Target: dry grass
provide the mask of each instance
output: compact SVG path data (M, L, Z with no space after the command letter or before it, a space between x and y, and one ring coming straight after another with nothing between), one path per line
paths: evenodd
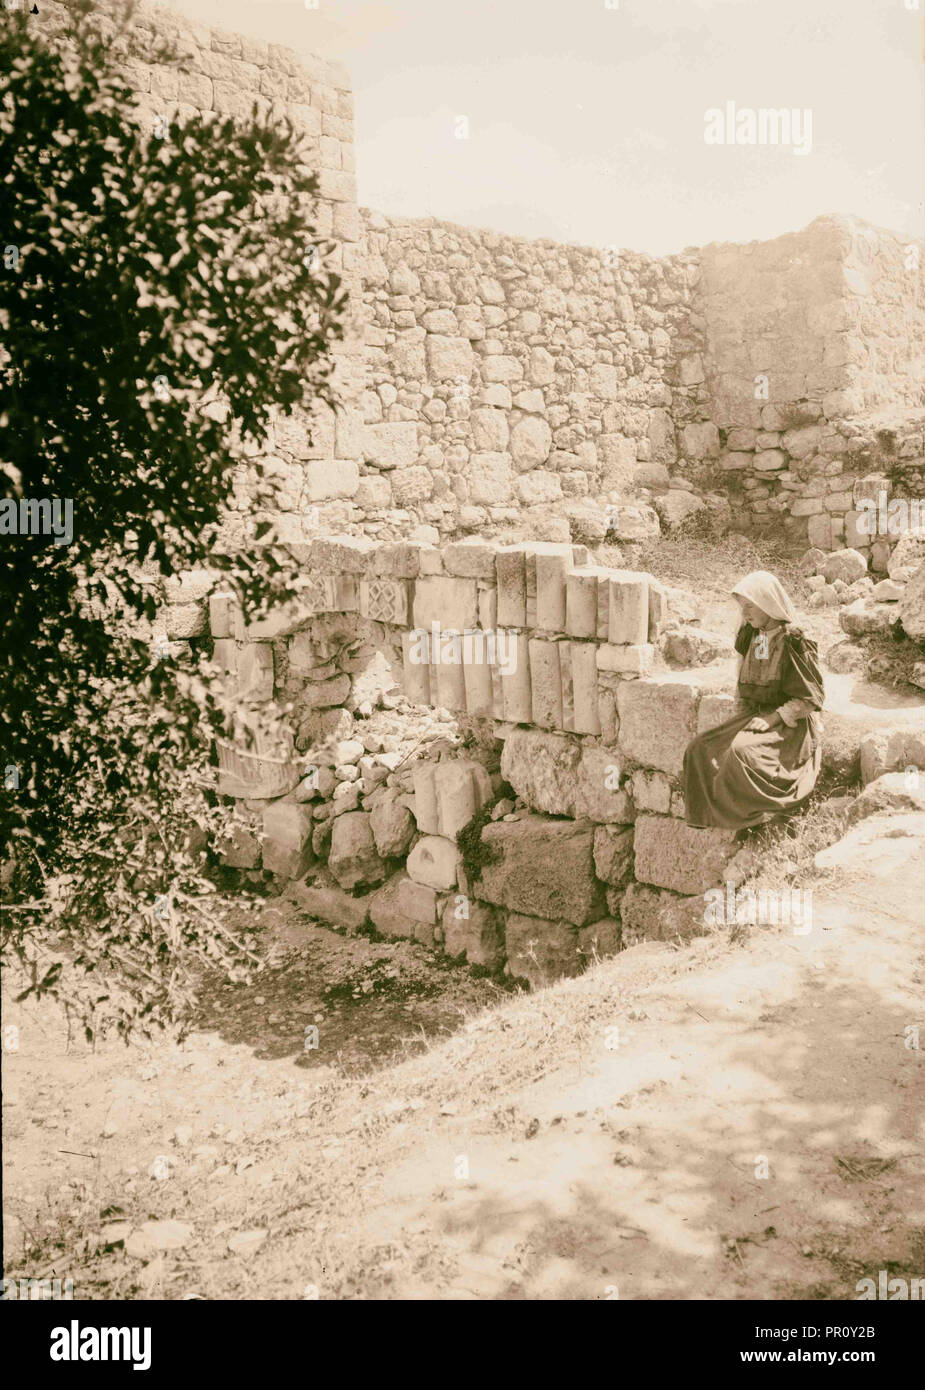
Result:
M733 579L756 569L767 569L776 574L798 605L805 606L810 594L799 568L799 562L806 549L805 545L795 545L776 539L748 536L733 532L720 535L699 535L693 527L687 530L682 527L675 533L637 548L636 565L670 586L688 588L694 587L697 595L715 602L728 600Z

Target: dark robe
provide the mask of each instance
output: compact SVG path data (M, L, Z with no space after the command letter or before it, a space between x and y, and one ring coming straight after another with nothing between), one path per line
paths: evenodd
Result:
M818 712L824 703L824 689L816 644L793 625L784 624L765 634L744 623L737 636L734 648L743 659L739 674L738 695L746 711L695 738L686 749L684 760L685 815L690 826L740 828L759 825L794 810L810 795L818 775L821 758L821 720ZM768 718L783 705L794 724L781 723L766 732L745 731L745 725L758 714ZM791 700L804 702L800 708L786 708Z

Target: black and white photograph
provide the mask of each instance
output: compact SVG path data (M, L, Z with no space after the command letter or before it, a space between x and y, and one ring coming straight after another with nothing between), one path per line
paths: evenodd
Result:
M642 1339L664 1370L693 1368L693 1337L724 1370L761 1362L888 1371L920 1343L920 1315L878 1305L925 1298L925 0L0 0L0 896L3 1302L28 1375L115 1372L241 1371L235 1338L302 1338L323 1322L291 1303L611 1302L605 1328Z

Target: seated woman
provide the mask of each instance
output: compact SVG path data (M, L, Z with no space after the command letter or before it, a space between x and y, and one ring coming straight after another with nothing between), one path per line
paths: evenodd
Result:
M816 644L794 626L795 610L780 582L770 572L758 571L746 576L733 590L743 617L734 645L741 659L737 691L746 711L692 740L684 755L684 785L687 824L698 827L746 828L785 818L809 796L817 779L821 757L821 710L825 698Z

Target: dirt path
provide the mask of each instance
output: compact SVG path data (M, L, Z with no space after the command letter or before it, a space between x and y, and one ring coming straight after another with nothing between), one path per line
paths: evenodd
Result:
M143 1053L68 1054L50 1036L41 1057L25 1048L4 1060L5 1200L26 1251L15 1274L70 1273L83 1297L390 1298L853 1299L858 1278L879 1272L925 1277L925 1130L922 1107L923 1053L905 1046L908 1026L920 1025L925 1047L924 849L922 840L901 869L863 865L836 898L818 892L809 935L766 929L742 946L715 935L682 949L646 945L537 995L505 1001L471 1019L443 1044L365 1077L350 1077L337 1065L297 1067L290 1047L256 1057L250 1046L213 1033ZM189 1230L179 1249L126 1254L125 1237L148 1219L184 1221ZM159 1181L148 1169L166 1153L170 1177ZM232 1252L228 1241L255 1232Z

